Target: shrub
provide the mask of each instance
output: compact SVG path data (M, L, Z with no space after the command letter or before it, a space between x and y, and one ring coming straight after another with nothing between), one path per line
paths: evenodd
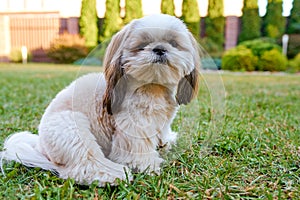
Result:
M221 50L223 50L224 42L224 32L225 22L225 18L223 14L224 13L224 9L223 0L209 0L207 17L205 19L205 34L210 40L214 41L216 45L218 45Z
M294 72L300 72L300 53L298 53L295 58L289 61L288 66L288 70L287 68L288 72L296 73Z
M137 19L142 17L143 16L142 5L142 1L140 0L125 0L125 14L124 23L127 24L133 20L133 19Z
M229 50L224 53L222 60L222 69L236 71L254 71L258 61L258 57L254 56L251 50L246 48L247 47L239 46L241 47L234 48Z
M269 51L273 49L278 49L276 50L281 51L281 47L280 46L276 44L274 40L269 38L261 38L263 39L258 39L246 41L239 44L241 45L238 46L244 46L249 49L251 49L252 53L256 56L260 57L265 51Z
M78 35L68 34L64 33L60 37L56 39L51 43L50 48L47 52L47 54L54 62L59 63L72 63L77 60L81 58L86 57L88 53L88 49L85 45L85 40Z
M300 32L300 1L294 0L293 3L293 5L290 16L287 30L289 34L299 34Z
M232 70L242 70L251 71L255 70L268 71L281 71L286 70L287 64L287 60L286 56L282 55L281 51L281 47L276 44L271 40L267 38L262 38L264 39L259 39L248 41L243 42L237 47L226 52L225 53L222 60L222 68Z
M264 18L264 30L265 36L277 39L281 37L283 34L285 30L285 26L286 22L285 18L282 15L282 0L269 0L267 6L267 12L265 17Z
M200 18L198 6L198 2L195 0L183 0L182 3L182 19L185 23L190 31L197 40L199 39L200 31Z
M201 39L200 42L200 43L203 47L209 54L211 57L215 58L219 58L221 57L223 52L223 48L211 39L206 37L206 38Z
M105 13L103 25L100 33L100 41L102 42L112 37L115 33L121 29L122 21L121 17L120 16L120 6L119 8L120 1L118 0L106 0L106 11Z
M258 4L257 0L244 0L244 5L242 10L243 14L241 18L241 32L239 35L239 40L240 42L257 38L261 36L261 18L259 15Z
M9 59L11 62L20 63L22 62L22 54L21 47L19 48L15 48L11 50L9 57ZM27 55L27 60L28 62L32 60L32 55L28 50Z
M81 14L79 20L80 32L81 36L85 38L85 42L86 46L90 47L94 47L97 45L98 39L98 26L97 22L98 20L96 8L96 0L82 0L81 9Z
M165 14L169 14L170 15L175 16L175 8L174 1L172 0L162 0L161 3L161 12Z
M275 49L273 49L269 51L265 51L260 58L258 64L258 69L262 71L282 71L286 70L287 64L288 62L286 57L279 51Z

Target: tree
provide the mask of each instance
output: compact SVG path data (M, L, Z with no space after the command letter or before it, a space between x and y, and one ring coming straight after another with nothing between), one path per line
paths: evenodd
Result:
M120 30L122 22L122 20L120 16L120 9L119 4L120 4L119 0L106 0L106 9L103 26L102 31L100 38L101 42L111 38L113 34Z
M257 0L244 0L244 3L242 11L243 13L241 20L242 21L241 28L241 32L239 36L239 41L241 42L247 40L251 40L257 38L259 38L261 35L261 19L259 15L258 6Z
M126 24L130 22L131 20L141 18L143 15L142 8L142 4L141 0L125 0L125 14L124 23Z
M264 35L271 38L277 39L281 37L285 31L285 27L286 21L284 17L282 15L283 10L282 5L282 0L268 0L267 11L266 15L264 19Z
M182 5L182 19L185 23L190 31L194 36L197 40L199 38L200 30L200 18L198 6L197 0L183 0Z
M165 14L169 14L170 15L175 16L175 8L174 1L172 0L162 0L161 3L161 12Z
M288 30L287 30L289 34L299 34L300 32L300 1L298 0L294 0L293 3L293 8L292 8L290 17L288 26Z
M81 36L85 39L85 43L87 47L93 47L97 45L98 37L98 20L96 8L96 0L82 0L81 11L81 15L79 19L80 33Z
M219 51L223 51L224 39L224 33L225 19L223 15L223 11L224 7L223 4L223 0L209 0L208 10L208 14L205 21L206 29L205 34L206 32L207 39L209 43L214 43L218 47Z

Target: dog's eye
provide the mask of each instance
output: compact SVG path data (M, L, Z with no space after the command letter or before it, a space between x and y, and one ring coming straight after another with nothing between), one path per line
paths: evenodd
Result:
M177 46L178 48L178 43L174 40L170 40L169 42L172 46L176 48Z
M136 50L143 51L145 47L145 46L148 44L144 43L139 45L135 48L138 49Z

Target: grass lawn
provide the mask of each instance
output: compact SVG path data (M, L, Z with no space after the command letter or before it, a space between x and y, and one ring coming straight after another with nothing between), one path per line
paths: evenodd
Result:
M99 188L94 184L90 186L82 186L75 184L73 180L61 180L49 172L34 168L28 168L16 163L8 163L3 166L6 175L0 174L0 199L168 199L258 199L300 199L300 75L293 75L234 73L225 73L221 75L226 89L226 114L217 128L222 131L217 133L206 154L201 154L203 145L211 126L211 99L207 88L202 79L198 98L191 104L180 109L173 125L173 129L183 135L188 136L180 138L178 150L165 156L167 161L163 166L162 174L155 176L136 174L133 183L120 182L120 186ZM5 138L12 133L26 130L37 134L37 127L42 114L53 97L80 74L92 71L100 71L100 68L66 66L45 64L41 65L31 64L26 66L16 65L0 64L0 148L2 148ZM211 73L204 76L212 78L219 75Z

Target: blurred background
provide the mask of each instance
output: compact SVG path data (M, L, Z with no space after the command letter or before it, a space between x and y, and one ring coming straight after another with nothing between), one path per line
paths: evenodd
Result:
M213 59L218 69L250 71L258 70L263 71L285 71L298 72L300 68L300 0L294 0L0 0L0 62L23 62L26 53L26 62L44 62L82 64L100 65L107 45L114 34L133 19L156 13L165 13L176 16L184 21L194 36ZM87 59L84 58L97 46L97 51L94 50L93 55Z

